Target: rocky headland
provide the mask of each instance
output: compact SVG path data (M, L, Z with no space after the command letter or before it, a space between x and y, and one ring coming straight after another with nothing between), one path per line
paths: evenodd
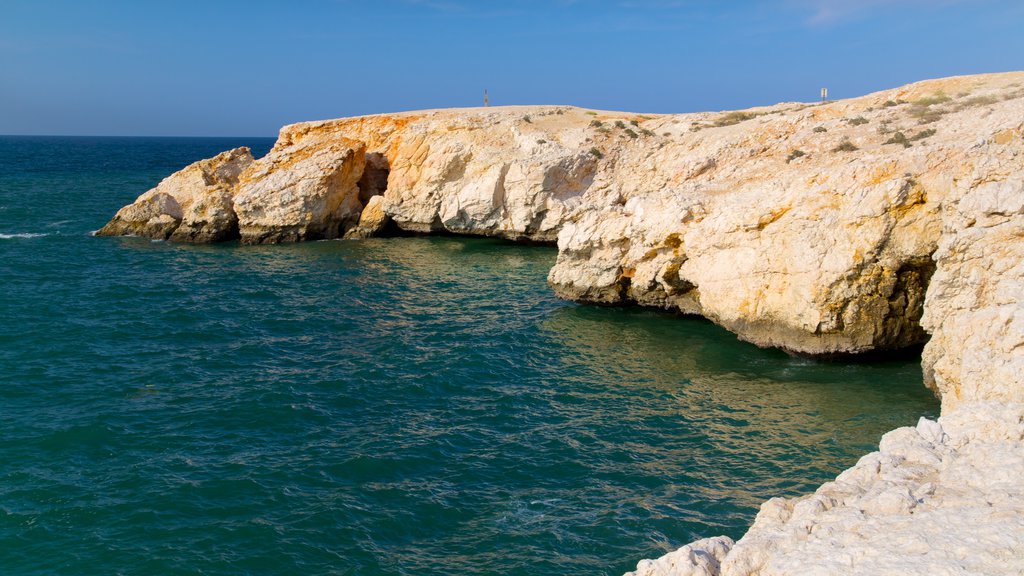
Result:
M924 383L942 399L942 417L888 433L874 452L810 496L766 501L748 533L742 539L708 538L639 565L636 575L715 574L1024 574L1024 209L1024 72L934 79L845 101L784 104L741 111L669 115L647 115L546 106L435 110L302 123L284 127L271 153L257 160L243 147L185 167L119 211L98 235L131 235L190 242L237 240L249 244L407 233L470 234L558 244L559 254L548 282L561 297L595 304L637 304L704 316L750 342L819 358L923 345Z

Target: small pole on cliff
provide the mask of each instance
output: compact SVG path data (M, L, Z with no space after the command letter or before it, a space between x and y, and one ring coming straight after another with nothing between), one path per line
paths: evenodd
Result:
M823 103L827 100L828 90L828 89L823 87L821 90L821 99Z
M484 106L488 108L489 104L488 92L486 88L484 91Z

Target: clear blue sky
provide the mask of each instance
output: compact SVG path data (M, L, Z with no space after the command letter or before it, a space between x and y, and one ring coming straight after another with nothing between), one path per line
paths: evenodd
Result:
M494 104L562 104L645 112L676 112L729 109L794 100L814 100L823 85L838 99L927 78L961 74L1024 69L1024 0L791 0L765 1L664 0L640 1L565 0L489 2L464 0L108 1L0 0L0 134L183 135L275 135L280 125L298 121L411 109L479 105L486 87Z

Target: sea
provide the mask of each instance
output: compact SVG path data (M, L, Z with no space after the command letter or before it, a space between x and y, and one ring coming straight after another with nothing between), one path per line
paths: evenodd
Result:
M0 575L543 574L616 575L700 537L742 535L768 497L806 494L876 448L882 433L938 414L938 404L923 386L918 356L824 363L751 346L705 320L630 307L594 307L558 300L545 283L557 249L482 238L416 237L325 241L273 246L187 245L141 239L91 236L119 209L178 168L242 144L262 156L274 142L269 138L0 137Z

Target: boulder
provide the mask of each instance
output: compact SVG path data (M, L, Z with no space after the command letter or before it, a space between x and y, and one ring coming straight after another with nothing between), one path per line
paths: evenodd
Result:
M123 208L95 234L102 236L127 235L198 242L212 242L232 239L238 237L238 221L232 206L231 197L241 174L254 160L248 148L241 147L220 154L212 158L198 161L167 177L154 188L141 195L135 202Z
M339 138L326 142L307 141L300 144L277 146L265 157L255 162L241 175L234 201L234 209L238 216L241 243L258 244L336 238L357 223L362 209L358 185L365 163L365 146L362 142Z
M368 199L366 206L363 209L357 226L348 230L345 234L344 238L349 239L361 239L373 237L380 235L386 228L391 220L384 210L384 196L373 196Z

